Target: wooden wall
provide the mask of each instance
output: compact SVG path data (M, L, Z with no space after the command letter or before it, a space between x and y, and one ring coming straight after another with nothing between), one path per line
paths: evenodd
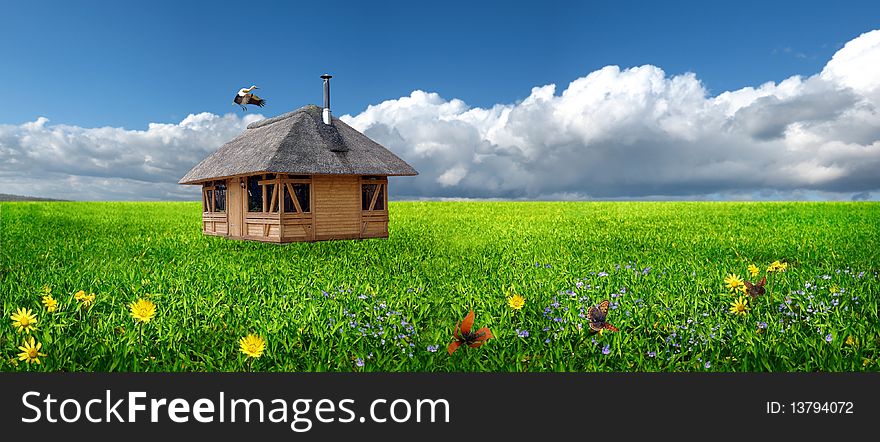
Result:
M241 187L242 182L246 183L246 176L227 179L227 196L226 213L203 213L203 232L207 234L226 236L230 238L254 240L269 242L286 242L367 238L383 238L388 236L387 177L366 178L359 176L335 175L317 175L310 178L310 212L300 213L265 212L247 212L247 190ZM385 207L381 210L362 210L362 184L380 184ZM281 175L277 181L309 182L305 179L293 180Z
M315 240L345 239L360 238L361 221L361 200L360 177L356 176L313 176L314 209Z
M203 232L207 234L225 236L228 234L227 221L226 213L219 213L203 212Z

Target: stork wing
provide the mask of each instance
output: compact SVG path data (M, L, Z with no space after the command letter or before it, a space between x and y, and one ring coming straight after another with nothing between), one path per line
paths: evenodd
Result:
M248 104L252 104L256 105L260 107L263 107L265 103L265 100L257 96L252 94L247 94L248 100Z

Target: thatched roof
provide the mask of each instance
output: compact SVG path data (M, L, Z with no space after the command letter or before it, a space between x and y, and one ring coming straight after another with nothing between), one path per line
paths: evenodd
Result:
M225 144L194 167L180 180L179 184L195 184L202 181L239 175L258 173L282 173L303 175L328 174L411 176L418 173L408 164L388 150L361 133L334 117L330 126L322 122L322 108L314 105L309 105L294 111L250 124L242 134Z

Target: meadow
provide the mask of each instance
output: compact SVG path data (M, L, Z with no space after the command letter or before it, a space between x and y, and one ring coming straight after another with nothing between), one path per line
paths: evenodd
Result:
M0 371L799 371L877 371L880 366L880 259L880 203L594 202L397 202L390 205L390 239L280 245L235 241L201 235L199 203L38 203L0 203ZM475 329L488 326L493 337L479 348L461 347L451 355L447 353L456 325L471 310L475 311ZM609 299L608 321L620 331L590 332L589 307ZM753 283L766 276L766 294L754 298L729 285L732 276ZM255 334L266 344L256 359L240 350L240 338ZM137 321L129 306L141 298L156 306L148 322ZM19 357L20 347L33 337L40 363ZM37 321L19 330L13 317L22 307ZM51 313L41 300L48 295L58 303ZM730 307L742 297L742 312ZM509 302L516 294L523 303Z

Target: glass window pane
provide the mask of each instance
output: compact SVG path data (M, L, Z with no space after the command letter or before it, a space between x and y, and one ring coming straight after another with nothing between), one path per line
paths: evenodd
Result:
M247 188L248 192L248 212L262 212L263 208L262 203L262 187L258 183L262 178L259 176L250 176L248 179L248 184Z
M308 184L293 184L292 186L296 195L298 201L303 212L310 213L310 189Z
M384 186L382 186L382 187L378 189L378 195L376 198L376 202L374 206L374 210L384 210Z
M289 184L293 189L302 212L306 213L310 212L310 191L309 184L299 183L294 184ZM296 213L296 207L294 204L287 186L284 186L284 198L285 204L284 208L286 213Z
M225 212L226 208L226 186L225 182L217 182L215 185L215 195L214 193L215 206L214 208L216 212Z
M370 205L372 201L373 194L375 193L377 186L376 184L362 184L362 210L369 210Z
M265 186L267 197L267 210L273 212L279 212L278 194L275 195L276 200L274 206L273 204L272 197L274 192L275 184L270 184Z
M284 213L296 213L296 207L293 202L290 193L287 189L286 185L282 187L283 191L284 203Z

